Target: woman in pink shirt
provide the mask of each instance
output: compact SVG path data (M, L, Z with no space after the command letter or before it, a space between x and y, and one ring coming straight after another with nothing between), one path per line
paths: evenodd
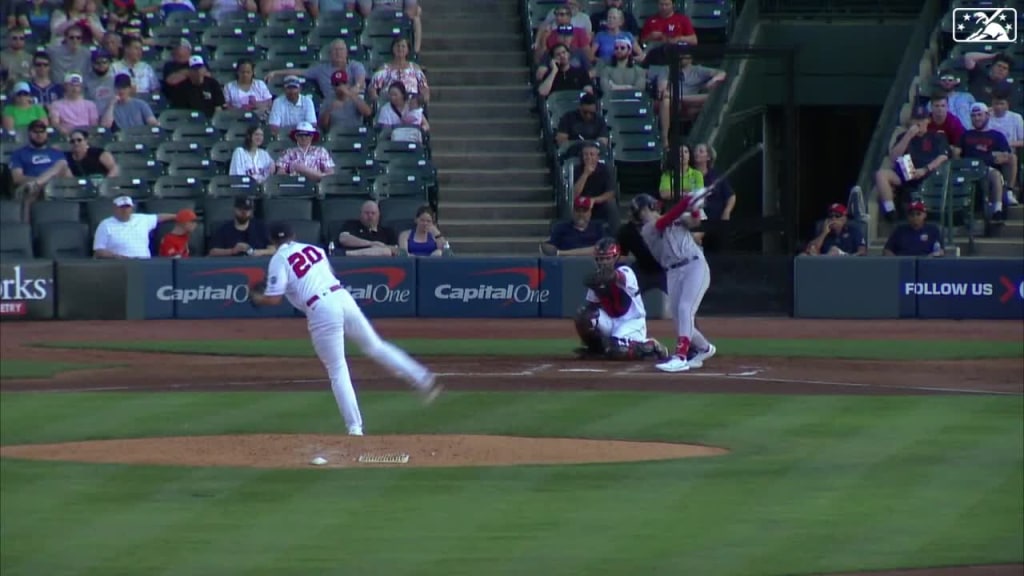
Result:
M66 75L64 85L64 97L50 104L49 108L50 116L50 124L65 136L69 135L73 129L78 128L96 127L99 123L99 113L95 103L83 97L83 80L81 75L73 73Z
M425 104L429 101L430 91L425 75L419 65L408 61L408 57L410 52L408 40L403 37L398 37L392 43L392 60L374 73L368 88L368 92L371 101L377 99L383 91L387 89L395 82L399 82L404 85L408 94L416 97L420 103Z

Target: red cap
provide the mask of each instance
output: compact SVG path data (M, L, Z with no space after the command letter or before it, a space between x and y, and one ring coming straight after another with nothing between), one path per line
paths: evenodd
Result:
M348 82L348 76L345 70L339 69L334 72L331 76L331 86L337 86L349 83Z
M847 209L845 205L838 203L834 203L828 207L828 213L837 213L844 216L847 214Z
M193 210L189 209L180 209L176 214L176 222L180 224L185 224L193 222L197 219L197 215Z
M927 211L925 205L923 201L918 200L910 203L908 208L908 212L920 212L924 213Z
M574 209L581 210L589 210L592 205L592 200L588 197L578 196L574 201Z

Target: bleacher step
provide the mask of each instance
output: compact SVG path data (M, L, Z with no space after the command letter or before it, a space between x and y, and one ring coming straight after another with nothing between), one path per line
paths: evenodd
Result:
M552 191L551 186L543 184L534 187L524 186L520 187L508 186L509 181L505 181L506 186L490 186L484 189L477 186L451 185L445 186L441 192L444 210L447 215L447 207L452 203L471 203L475 205L487 205L493 203L501 204L507 202L513 203L532 202L550 202Z
M519 22L519 8L516 2L482 2L478 0L445 0L444 2L431 3L429 11L424 11L424 19L432 22L435 16L442 22L448 18L458 17L463 15L485 10L488 18L501 19L509 19Z
M422 66L436 66L477 68L491 65L504 68L522 66L526 62L521 50L507 50L505 51L485 51L461 53L454 53L434 51L420 52L419 61Z
M437 35L425 32L421 47L421 52L448 51L454 52L490 50L501 51L523 49L523 38L521 34L488 34L483 32L479 33L458 35L451 35L438 31ZM435 78L430 78L431 83L436 82Z
M527 66L472 68L448 67L446 61L446 67L431 67L429 71L430 77L430 82L442 85L452 84L481 86L496 85L518 85L527 87L530 80L530 70Z
M431 83L431 105L446 103L459 103L465 106L473 105L482 102L502 103L521 106L525 104L530 106L534 104L533 92L528 86L514 85L472 86L448 85L438 85Z
M451 238L478 237L483 238L495 236L502 237L517 236L542 236L548 234L551 226L550 221L545 219L537 220L502 220L498 221L486 220L452 220L445 218L444 223L444 233Z
M452 118L456 118L468 120L492 120L522 117L524 111L525 103L521 103L517 105L511 105L501 102L488 102L484 101L471 106L456 102L431 102L429 106L429 114L431 119L442 120Z
M497 137L501 136L514 137L526 137L539 138L541 131L535 117L524 113L522 117L490 120L465 120L453 118L430 120L432 137L458 137L469 138L482 136L487 137Z
M430 30L447 35L452 34L462 34L478 32L480 28L479 8L465 12L453 14L447 14L440 16L433 12L434 4L445 4L446 2L431 3L430 8L423 11L422 24L425 30ZM498 33L518 33L521 29L520 18L496 18L489 14L488 23L488 30Z
M490 170L468 169L463 168L439 170L438 179L443 195L448 186L471 186L476 187L480 195L487 195L488 191L495 187L507 186L512 183L521 186L531 187L538 186L546 186L550 189L550 171L546 169L522 170L504 170L499 167Z
M537 137L504 137L486 136L477 138L467 137L456 137L438 136L431 139L432 150L443 153L457 153L470 154L474 153L495 154L537 153L542 151L541 145Z
M443 203L445 223L451 219L462 220L469 220L494 223L495 220L506 220L527 221L542 220L547 222L555 217L555 208L553 200L524 202L496 201L456 202L448 200Z
M431 158L434 165L440 172L448 168L459 169L474 169L485 170L494 168L511 169L546 169L546 160L540 153L522 153L518 154L506 153L454 153L442 152L438 150L433 153Z

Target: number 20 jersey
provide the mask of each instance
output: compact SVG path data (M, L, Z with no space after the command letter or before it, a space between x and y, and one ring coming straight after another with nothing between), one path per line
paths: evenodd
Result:
M305 303L314 296L321 295L339 283L332 270L324 250L312 245L292 241L279 246L270 261L268 269L266 296L284 295L293 306L303 312L307 311Z

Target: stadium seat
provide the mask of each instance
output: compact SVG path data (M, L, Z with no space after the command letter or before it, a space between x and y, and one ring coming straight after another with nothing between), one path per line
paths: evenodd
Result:
M179 141L170 141L162 143L156 148L155 159L160 162L170 165L178 158L189 157L193 158L199 156L205 155L205 150L203 146L195 142Z
M407 229L412 226L415 219L415 215L417 210L426 203L424 198L406 197L395 197L382 200L379 203L382 220L391 223L403 223L395 227L396 231L403 229ZM355 215L358 217L358 210Z
M211 234L225 222L230 221L234 219L234 198L229 197L211 198L207 197L204 201L203 206L203 215L202 219L205 223L207 232Z
M332 155L335 163L335 171L356 171L365 177L375 172L376 166L373 157L373 151L367 150L364 155L350 154L342 154Z
M263 200L263 217L268 221L303 220L313 220L313 200L302 198L267 198Z
M377 163L388 163L392 157L409 155L410 157L427 158L427 152L424 145L411 142L398 142L387 140L383 140L377 144L374 153L374 161Z
M232 22L218 25L207 29L202 32L200 44L208 49L215 49L221 45L226 45L234 41L249 41L258 30L262 27L259 21L252 22Z
M316 182L300 176L276 175L272 175L265 181L263 186L264 194L269 197L308 198L316 198L319 194Z
M226 132L235 125L243 125L247 127L251 125L260 123L260 117L255 113L251 111L247 111L231 109L222 109L215 112L209 123L212 126L222 133Z
M172 133L171 140L174 141L194 143L202 147L208 148L221 139L222 135L220 131L210 125L189 122L187 123L178 124Z
M182 155L175 158L172 161L167 167L167 174L171 176L188 177L194 178L205 182L210 180L214 177L221 174L221 168L207 156L201 156L197 155L191 156Z
M34 254L32 238L31 225L27 223L15 222L9 222L0 226L0 259L30 259L34 258Z
M370 128L364 125L353 127L337 124L332 126L324 136L324 140L328 142L338 138L354 138L367 139L369 147L375 147L377 139L375 132Z
M155 149L159 144L170 140L171 132L157 126L138 126L122 129L117 132L117 140L121 142L126 142L145 147Z
M126 154L116 158L121 169L122 175L143 177L148 180L153 180L166 173L166 166L152 158L147 156Z
M154 186L153 195L156 198L171 199L195 199L204 196L204 188L202 180L192 176L166 175L157 179Z
M210 70L219 73L228 73L233 79L235 70L235 65L238 59L247 58L257 62L265 56L265 49L253 44L251 40L245 39L223 39L215 48L216 56L215 60L218 64L216 68Z
M178 26L187 27L194 30L203 30L217 24L208 12L175 11L168 14L163 19L163 24L167 26Z
M312 30L307 37L306 42L310 49L319 51L329 46L334 40L339 39L345 40L347 45L358 44L358 39L361 33L361 27L353 27L346 24L324 24L322 20L317 27Z
M18 223L22 221L22 206L18 201L2 199L4 200L0 200L0 223Z
M385 174L375 180L372 187L372 196L376 198L381 199L396 197L410 197L419 198L425 202L427 198L426 195L426 183L416 174L412 173L394 174Z
M113 178L107 178L102 181L99 188L99 196L108 200L106 203L109 204L110 199L123 195L128 195L137 200L146 198L151 195L151 184L155 181L158 176L149 177L145 175L121 176Z
M272 12L268 15L266 25L269 28L282 28L287 27L308 32L314 27L316 23L313 18L304 12L288 11L279 11L277 12Z
M167 198L155 197L145 201L139 210L149 213L165 213L174 214L183 209L190 209L196 212L200 204L201 198L172 197Z
M309 220L290 220L285 222L290 225L295 235L296 241L319 246L323 244L323 230L319 221Z
M368 199L370 192L370 181L364 178L356 172L345 170L328 176L321 180L319 185L320 191L320 195L324 197L345 197L347 196Z
M41 225L53 222L79 222L81 219L81 207L79 203L75 202L47 201L38 201L31 204L30 212L30 223L32 224L34 233L39 233L38 229Z
M176 45L182 39L186 39L192 44L194 48L199 45L199 40L203 32L202 28L185 25L174 25L164 24L151 29L152 46L157 49L169 49Z
M239 195L257 196L261 194L261 188L259 183L251 177L245 176L239 176L219 175L212 178L208 184L208 192L210 196L218 198L233 198Z
M89 240L89 225L82 222L52 222L41 226L39 233L39 257L48 259L71 258L89 258L91 250L91 244Z
M44 189L44 197L48 200L77 201L85 201L93 199L97 196L97 192L89 178L73 178L54 178L47 183Z
M209 157L212 162L220 167L222 172L226 172L230 165L234 150L242 143L231 141L220 141L213 145L209 152Z

